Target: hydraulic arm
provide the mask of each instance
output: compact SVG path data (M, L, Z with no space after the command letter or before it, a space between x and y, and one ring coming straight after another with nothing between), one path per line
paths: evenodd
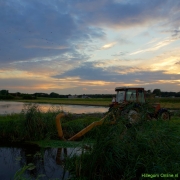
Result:
M72 137L67 140L71 141L75 140L81 137L95 127L104 124L102 123L114 124L116 121L114 114L111 113L113 112L109 112L107 115L100 120L98 121L96 121L92 123L83 129ZM62 140L66 140L64 137L61 123L61 118L65 116L67 114L63 113L61 113L57 115L56 118L56 125L58 133L59 138ZM110 115L112 114L113 118L113 121L105 122L106 117L108 117Z

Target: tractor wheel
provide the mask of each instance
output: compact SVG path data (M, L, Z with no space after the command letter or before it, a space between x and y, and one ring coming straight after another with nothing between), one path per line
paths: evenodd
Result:
M170 120L170 113L168 111L164 111L160 113L158 117L160 120L165 120L163 121Z
M139 120L139 113L135 110L133 109L129 111L128 114L128 119L131 124L134 124L138 122Z

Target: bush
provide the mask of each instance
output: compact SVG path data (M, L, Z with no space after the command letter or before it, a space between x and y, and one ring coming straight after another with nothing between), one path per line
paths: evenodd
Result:
M0 95L0 99L6 100L10 99L14 99L14 96L13 96L9 94L7 95Z

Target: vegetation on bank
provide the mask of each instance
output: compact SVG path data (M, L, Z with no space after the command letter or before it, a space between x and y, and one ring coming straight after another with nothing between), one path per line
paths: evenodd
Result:
M39 98L35 99L16 99L12 101L15 101L31 103L40 103L57 104L75 105L84 105L101 106L109 106L112 100L112 98L96 98L86 99L78 98L74 99L62 98ZM147 100L148 102L153 104L154 103L160 103L161 107L171 109L180 109L180 98L148 98Z
M84 105L103 106L107 106L111 103L112 99L112 97L116 95L114 94L92 94L84 95L86 94L81 95L77 95L71 96L70 94L68 95L60 95L54 92L50 93L51 94L44 93L24 94L19 92L15 93L11 93L10 94L8 90L0 90L0 100L8 100L24 102L35 103L44 103L61 104ZM155 89L152 93L149 89L146 94L146 99L148 102L155 103L161 103L161 106L165 108L174 109L180 109L180 92L175 93L173 92L161 92L160 89ZM163 95L163 98L158 98L160 97L155 98L155 95L159 96Z
M46 93L40 92L42 93L35 93L31 94L27 93L22 93L18 92L14 93L9 93L9 90L0 90L0 99L19 99L23 100L23 99L27 100L31 100L39 98L72 98L81 98L85 99L94 98L110 98L114 97L116 93L115 92L111 94L88 94L74 95L68 94L64 95L56 93L57 92ZM163 92L159 89L154 89L153 91L149 90L145 91L146 98L162 97L169 98L180 98L180 92Z
M124 180L128 180L145 179L141 176L144 174L158 174L156 175L165 174L171 174L175 175L180 173L180 155L179 157L180 149L180 121L174 121L173 122L151 121L146 121L142 123L134 125L130 128L126 129L120 120L117 125L111 126L104 126L100 128L96 137L94 143L89 151L85 151L81 156L75 156L67 159L67 168L71 170L72 175L72 179L79 177L79 179L90 180L108 180L110 179L115 180L119 179Z
M69 157L66 157L64 167L70 171L71 175L70 179L98 180L121 179L131 180L134 179L142 179L142 174L175 174L180 173L179 168L180 170L180 114L178 111L172 118L172 120L167 122L159 120L157 121L147 121L144 116L139 123L132 126L127 126L127 120L119 116L115 125L109 125L105 124L90 131L85 137L81 139L81 144L87 144L93 140L93 144L89 144L88 150L84 150L82 154ZM36 104L25 106L21 113L4 116L0 116L0 141L18 142L31 141L41 141L41 146L47 147L47 143L43 145L43 139L45 143L52 141L52 145L56 143L58 139L57 132L55 125L55 118L57 114L61 112L61 109L51 109L45 113L42 113L40 109ZM101 114L89 115L76 115L70 114L62 119L62 125L64 132L65 138L67 138L78 132L92 122L101 119L102 115ZM72 145L79 146L79 143ZM106 121L110 120L108 117Z
M3 142L19 142L32 141L55 139L55 140L59 139L58 136L57 130L55 124L55 118L58 113L62 112L62 110L57 108L53 108L53 107L47 111L48 112L43 113L38 105L34 104L28 104L30 105L25 105L24 108L20 114L13 114L4 116L0 116L0 141ZM85 114L80 116L71 114L69 114L64 118L62 118L62 124L65 134L67 137L76 133L82 129L82 128L87 126L90 123L97 120L102 116L97 114L95 116L89 115L85 115Z

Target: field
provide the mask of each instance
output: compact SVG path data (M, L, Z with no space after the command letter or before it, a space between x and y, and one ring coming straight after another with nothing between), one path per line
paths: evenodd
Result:
M15 101L25 102L40 103L58 104L66 104L81 105L85 105L102 106L107 106L111 103L111 99L109 98L97 98L81 99L83 98L76 99L58 98L36 98L38 99L30 100L22 100L24 99L14 100ZM147 99L147 102L154 103L160 103L163 108L174 109L180 109L180 98L155 98L153 99Z
M58 104L80 105L85 105L102 106L108 106L108 105L111 101L111 99L107 98L99 98L85 99L79 98L75 99L61 98L36 98L38 99L28 100L18 100L16 101L24 102L41 103Z

